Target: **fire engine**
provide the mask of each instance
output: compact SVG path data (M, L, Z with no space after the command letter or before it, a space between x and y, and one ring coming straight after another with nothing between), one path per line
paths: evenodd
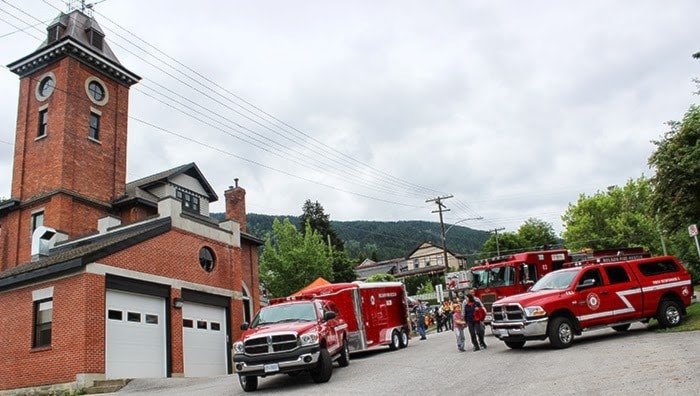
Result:
M400 282L355 282L351 283L338 283L320 286L302 291L298 298L318 297L334 302L347 323L348 342L351 352L362 351L382 346L388 346L392 350L406 347L409 341L410 327L407 295L404 285Z
M524 292L543 276L551 271L563 268L565 264L571 262L571 256L567 250L548 250L519 253L505 256L495 257L477 261L477 265L471 268L469 274L471 287L476 289L476 296L481 300L488 312L485 322L490 323L492 319L491 310L492 304L499 299Z
M595 260L604 260L617 261L623 258L628 259L650 257L650 254L640 247L590 250L572 253L565 249L534 251L490 258L478 261L476 266L471 268L469 274L471 287L476 289L476 296L481 299L488 312L485 322L490 323L492 319L491 308L493 303L505 297L526 292L532 285L546 274L559 269L573 266L586 261Z
M673 327L679 325L693 294L690 274L676 258L668 256L629 259L607 256L549 273L542 278L526 293L505 298L494 303L492 308L493 318L491 325L492 333L509 347L516 349L522 348L528 340L543 340L548 338L554 348L565 348L571 345L575 335L580 335L583 331L606 327L619 331L626 331L634 321L646 322L655 317L661 327Z

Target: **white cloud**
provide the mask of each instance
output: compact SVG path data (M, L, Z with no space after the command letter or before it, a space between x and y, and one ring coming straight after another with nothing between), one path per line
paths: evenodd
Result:
M249 212L298 215L305 199L318 200L334 220L437 220L433 205L424 200L449 193L447 222L480 215L486 219L463 224L484 230L501 226L513 231L529 217L544 219L561 231L560 214L583 193L589 194L649 173L647 159L655 147L649 142L661 136L669 119L679 119L695 98L691 94L700 63L689 56L697 50L699 3L694 1L660 2L547 2L449 1L434 3L412 1L360 2L306 1L231 2L203 1L196 4L126 0L96 4L96 18L107 34L106 39L122 63L145 79L131 90L129 133L128 180L133 180L183 163L196 162L220 196L236 177L247 191ZM5 69L0 75L0 196L9 198L18 87L18 77ZM7 13L31 23L37 22L3 2L0 23L0 47L4 65L32 52L39 44L39 31L17 32L7 21L26 27ZM175 106L164 86L197 103L188 103L205 123L192 119L146 95L153 95ZM51 20L59 12L41 1L10 2L40 20ZM226 91L231 92L289 125L263 121L258 111L246 113ZM176 72L188 72L183 64L210 80L201 87ZM136 119L155 124L169 132L148 127ZM220 201L213 210L224 210Z

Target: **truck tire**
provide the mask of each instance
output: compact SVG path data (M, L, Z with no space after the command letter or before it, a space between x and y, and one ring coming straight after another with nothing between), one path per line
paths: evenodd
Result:
M524 346L526 342L527 341L505 341L506 346L507 346L512 349L522 349Z
M399 331L395 330L393 331L392 331L390 347L390 350L395 350L399 349L400 345L400 336Z
M340 367L347 367L349 364L350 356L349 347L346 339L344 337L343 342L342 349L340 353L340 357L338 358L338 362Z
M409 336L406 330L404 329L402 329L400 333L400 348L406 348L408 345L409 340Z
M256 376L248 376L240 375L239 373L239 382L242 388L245 392L251 392L256 390L258 385L258 377Z
M623 332L627 331L630 327L630 325L629 323L627 324L620 325L616 326L612 326L612 329L618 332Z
M572 344L574 337L574 328L571 322L568 318L561 316L552 319L549 325L548 332L550 343L554 348L559 349L568 348Z
M311 376L314 382L319 383L324 383L329 381L332 375L332 359L329 353L326 348L322 348L320 351L319 359L317 367L311 370Z
M656 316L659 324L660 328L676 327L676 326L680 325L681 319L681 310L679 306L675 301L671 300L662 300L659 305Z

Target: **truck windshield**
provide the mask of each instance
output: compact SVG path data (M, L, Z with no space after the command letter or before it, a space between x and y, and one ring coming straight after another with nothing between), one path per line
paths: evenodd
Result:
M317 321L315 305L311 302L309 303L281 305L275 305L266 307L260 311L253 321L250 327L253 328L262 325L283 322L306 321Z
M474 270L471 271L472 279L472 287L479 289L488 287L511 286L515 284L515 268L508 266L501 266L499 267L494 267L486 269Z
M556 271L550 273L546 275L538 281L535 284L530 290L532 291L545 290L563 290L568 288L579 271Z

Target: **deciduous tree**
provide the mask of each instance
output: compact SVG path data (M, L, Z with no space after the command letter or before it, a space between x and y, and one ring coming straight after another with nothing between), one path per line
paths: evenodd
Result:
M305 235L301 233L286 217L281 223L277 218L273 223L273 232L268 234L263 252L260 257L259 264L259 272L260 280L265 286L272 297L280 297L289 295L304 287L319 277L323 277L329 281L333 281L332 256L322 239L307 223Z

